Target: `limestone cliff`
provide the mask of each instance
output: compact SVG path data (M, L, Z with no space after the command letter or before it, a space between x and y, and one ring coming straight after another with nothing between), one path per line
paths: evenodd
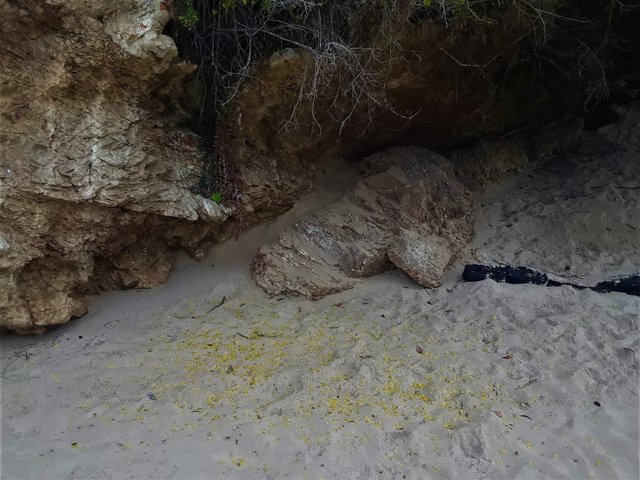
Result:
M147 287L163 283L171 266L172 250L179 247L197 253L203 239L214 234L229 212L213 202L189 191L200 173L201 155L198 136L180 126L184 116L176 99L180 95L182 79L195 68L179 59L173 39L160 34L170 14L160 1L70 1L24 2L0 0L0 142L3 151L0 160L0 325L22 332L41 331L45 326L62 323L87 311L84 295L104 288Z

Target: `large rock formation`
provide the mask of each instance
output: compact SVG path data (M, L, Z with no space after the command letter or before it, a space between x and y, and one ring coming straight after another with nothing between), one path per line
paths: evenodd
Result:
M0 0L0 40L3 46L0 67L0 137L4 153L0 165L0 325L22 333L40 331L47 326L62 323L86 311L85 295L109 288L148 287L163 282L170 270L173 249L184 248L196 254L205 241L223 237L221 224L231 212L192 192L202 169L201 139L184 125L187 116L180 103L185 76L197 68L180 60L173 40L161 33L171 17L170 3L154 0L16 2ZM218 134L217 155L234 171L240 193L238 223L223 226L227 233L247 224L288 209L311 185L318 151L338 142L338 132L328 115L328 105L336 99L334 90L317 99L315 111L304 105L295 112L296 128L289 128L297 92L313 59L292 49L273 55L254 75L257 79L248 83ZM387 95L394 111L383 109L366 139L357 140L368 109L354 111L353 121L343 124L345 142L381 144L423 136L423 143L443 145L463 131L461 138L503 128L509 116L496 106L496 96L489 82L474 90L452 84L454 65L440 48L443 44L455 55L466 41L446 39L443 33L425 28L405 34L407 52L422 43L420 51L392 62L389 80L378 94ZM494 27L502 31L505 44L513 43L523 26L502 21ZM407 173L390 172L370 182L393 178ZM316 120L327 127L321 133L310 128ZM487 70L497 71L498 61Z
M41 332L44 326L63 323L87 310L84 295L104 288L147 287L163 283L171 266L172 250L181 247L196 253L205 238L215 235L228 212L212 201L190 192L202 168L198 137L180 126L184 116L176 99L180 94L182 78L195 68L178 59L175 43L160 32L171 16L161 0L139 2L131 0L19 2L0 0L0 111L0 142L3 151L0 160L0 325L21 332Z
M542 93L531 102L531 82L518 82L517 92L507 87L503 77L514 62L533 20L508 7L491 23L454 26L446 31L427 22L403 22L398 33L398 43L384 60L383 77L373 79L372 101L351 106L331 80L316 97L304 94L314 62L313 56L289 49L276 53L256 68L216 128L215 153L201 149L201 138L186 126L195 113L186 100L196 67L180 59L174 41L161 33L171 18L171 2L158 0L0 0L0 250L0 326L19 332L38 332L86 312L85 295L113 288L149 287L165 281L175 249L184 249L198 257L207 242L222 239L255 221L286 211L310 188L321 152L337 148L358 157L397 144L447 149L493 132L503 132L520 125L549 118L549 99ZM426 286L436 284L441 271L469 237L468 193L441 157L426 152L425 173L406 163L371 166L371 175L336 216L317 228L340 228L342 233L327 233L342 274L329 266L331 280L307 287L290 287L285 279L271 281L274 291L293 290L315 297L352 283L352 277L374 274L394 262ZM215 155L216 168L233 176L233 192L223 192L234 208L227 208L194 192L207 156ZM459 159L478 169L469 186L493 175L490 166L480 168L474 155L493 157L492 152L471 149ZM377 243L371 252L358 248L358 237L373 232ZM416 258L431 258L428 271L415 269ZM528 109L514 108L514 99L524 92ZM261 261L266 276L273 252L265 251ZM520 160L510 153L506 161L517 165ZM357 226L348 219L355 212L361 223ZM290 243L303 241L294 231ZM377 216L373 230L368 215Z
M270 294L293 293L315 298L352 288L359 278L372 276L396 267L425 287L437 287L445 270L460 254L471 238L474 217L473 194L552 155L562 146L576 138L581 130L581 120L570 117L536 131L533 136L515 135L508 139L478 142L450 153L451 161L430 150L413 147L395 147L373 155L361 161L367 172L351 193L309 218L302 219L282 233L277 242L261 247L251 266L255 282Z
M360 181L355 191L314 217L300 221L282 234L278 242L262 248L255 257L252 270L256 282L271 294L292 292L315 298L351 288L358 277L372 276L389 269L395 264L421 284L432 287L439 285L441 275L451 259L464 247L470 238L472 230L471 218L472 208L470 191L453 175L451 164L444 158L430 151L407 147L398 147L373 156L366 160L373 173Z

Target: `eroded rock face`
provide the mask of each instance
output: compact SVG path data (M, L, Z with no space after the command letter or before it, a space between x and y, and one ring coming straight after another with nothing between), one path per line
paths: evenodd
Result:
M372 156L365 161L372 173L361 180L354 191L313 217L301 221L282 234L278 242L260 249L251 267L256 283L271 294L294 292L312 298L317 298L353 287L358 278L376 275L392 268L394 264L408 273L417 281L426 286L438 286L444 269L469 241L472 232L471 215L472 211L471 192L454 176L452 165L444 158L428 150L406 147L398 147Z
M419 284L432 289L440 285L442 276L451 259L452 253L439 237L431 236L422 236L414 232L402 229L389 247L387 255L392 263Z
M178 100L183 78L195 68L177 59L175 43L161 32L170 15L161 0L73 1L19 2L0 0L0 41L3 47L0 65L0 142L3 151L0 160L0 326L21 332L41 331L45 326L59 324L86 311L85 294L107 288L146 287L161 284L168 276L174 248L185 248L197 255L202 241L215 237L229 212L213 202L189 191L199 178L202 154L197 136L180 126L184 116Z

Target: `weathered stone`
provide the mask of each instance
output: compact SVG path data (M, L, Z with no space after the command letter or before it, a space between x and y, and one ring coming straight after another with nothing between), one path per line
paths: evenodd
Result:
M270 294L295 293L311 298L317 298L349 289L356 283L334 267L325 263L321 250L312 245L304 244L315 253L310 253L295 244L302 239L293 235L282 234L279 243L269 247L262 247L256 255L252 264L252 272L257 284Z
M391 149L366 159L371 174L360 181L354 191L313 217L300 221L282 234L276 243L261 248L252 265L252 273L258 285L273 294L292 292L315 298L350 288L354 285L355 279L379 274L394 267L391 261L425 285L435 286L449 260L465 246L471 235L471 198L469 192L451 172L453 168L446 159L428 150L404 147Z
M85 294L112 288L156 286L166 279L175 248L184 248L197 255L202 241L215 239L229 211L190 190L199 179L202 153L198 136L179 126L185 117L179 102L182 79L195 68L177 59L177 50L172 40L160 33L171 16L160 0L83 1L11 2L0 0L0 42L4 45L0 63L0 238L0 326L21 332L41 332L45 326L59 324L86 311Z
M438 237L430 236L424 237L414 232L402 229L389 248L387 254L392 263L419 284L429 288L440 286L442 276L452 256L448 248L443 245L444 241Z
M473 190L479 190L498 181L507 175L519 173L529 166L532 162L541 163L547 160L560 149L578 138L583 129L583 121L578 117L569 117L551 123L534 131L527 130L523 132L517 131L507 138L495 140L481 140L464 147L452 151L449 156L456 169L457 175L466 186Z
M495 81L477 82L475 69L460 69L451 56L464 55L495 58L482 72L488 79L509 64L517 52L517 41L530 27L530 18L514 22L512 11L484 28L500 32L496 44L469 44L468 38L408 22L397 38L401 48L385 63L386 81L375 82L377 99L391 108L371 108L371 103L352 109L331 85L309 103L299 93L314 59L294 49L277 53L256 69L216 131L216 153L237 181L234 209L225 208L193 191L200 178L203 154L200 137L187 128L183 83L197 67L179 60L174 42L161 32L171 17L166 0L49 0L45 2L0 0L0 149L0 326L21 332L40 331L45 327L62 323L86 310L85 295L107 289L154 286L166 280L176 248L200 256L203 244L233 234L253 222L286 211L311 187L320 152L336 148L351 152L369 152L400 143L445 148L522 123L523 111L514 116L497 94ZM357 277L370 276L392 267L386 252L398 228L441 238L454 257L470 236L470 196L447 161L427 151L399 149L369 158L370 174L350 197L331 211L296 226L278 248L264 247L254 263L255 278L270 292L294 291L314 298L351 287ZM351 115L344 123L332 121L332 105ZM285 256L293 263L279 265ZM472 154L475 169L479 156Z

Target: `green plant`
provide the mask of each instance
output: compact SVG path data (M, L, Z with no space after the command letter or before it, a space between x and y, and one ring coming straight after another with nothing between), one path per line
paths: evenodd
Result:
M220 192L214 192L211 196L211 200L219 204L220 203L222 202L222 193Z
M193 3L193 0L186 0L185 9L184 14L178 17L178 19L181 25L186 28L190 28L194 26L199 20L198 12L196 10Z

